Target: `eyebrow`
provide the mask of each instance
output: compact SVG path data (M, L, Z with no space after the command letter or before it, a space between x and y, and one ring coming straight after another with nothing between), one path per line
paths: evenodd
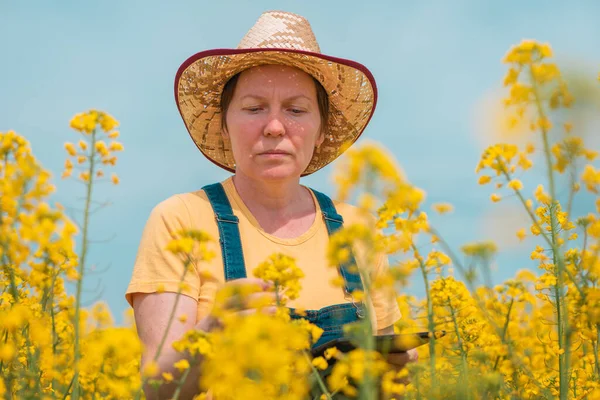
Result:
M266 97L258 95L249 94L241 97L240 100L243 100L247 98L251 98L261 100L266 100ZM305 95L301 94L302 95L297 95L284 99L286 101L290 101L295 100L299 98L304 98L310 101L314 100Z

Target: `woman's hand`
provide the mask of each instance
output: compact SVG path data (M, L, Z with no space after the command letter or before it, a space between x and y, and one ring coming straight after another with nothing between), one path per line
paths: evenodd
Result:
M226 282L220 290L216 297L215 304L211 313L197 322L196 328L208 332L222 328L222 318L227 315L247 316L258 311L268 314L275 314L277 310L277 299L271 284L261 279L255 278L242 278Z
M405 367L409 363L418 361L418 353L416 349L411 349L406 352L400 353L392 353L387 355L387 362L392 365L395 369L399 370Z

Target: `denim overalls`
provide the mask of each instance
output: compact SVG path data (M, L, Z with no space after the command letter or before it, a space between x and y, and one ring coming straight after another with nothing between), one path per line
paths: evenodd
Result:
M294 309L290 308L290 314L294 319L303 318L323 329L323 334L313 347L320 345L326 342L343 336L343 326L349 323L355 322L365 317L365 306L363 302L355 303L351 294L356 290L363 291L363 287L359 272L349 272L349 265L355 264L353 255L348 262L339 266L339 271L344 281L344 292L350 303L337 304L325 307L318 310L304 310L305 315L301 316L295 313ZM212 206L218 227L222 252L225 277L226 281L247 277L238 224L239 220L234 214L225 192L221 184L217 183L203 187ZM329 197L317 191L311 189L319 203L329 236L343 226L343 218L337 212L333 203Z

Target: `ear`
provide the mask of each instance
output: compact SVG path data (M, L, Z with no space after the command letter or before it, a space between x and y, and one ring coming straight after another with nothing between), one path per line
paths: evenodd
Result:
M315 143L315 147L320 147L320 145L324 142L325 138L325 132L324 130L320 130L319 134Z
M221 134L225 139L229 139L229 134L226 126L223 126L221 130Z

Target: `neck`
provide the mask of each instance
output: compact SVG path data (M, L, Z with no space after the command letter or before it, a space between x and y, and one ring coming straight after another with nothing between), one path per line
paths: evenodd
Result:
M233 182L239 195L249 209L253 212L284 215L289 215L294 213L302 204L306 204L306 200L308 193L300 184L298 178L287 180L280 180L267 182L253 179L237 171L233 178Z

